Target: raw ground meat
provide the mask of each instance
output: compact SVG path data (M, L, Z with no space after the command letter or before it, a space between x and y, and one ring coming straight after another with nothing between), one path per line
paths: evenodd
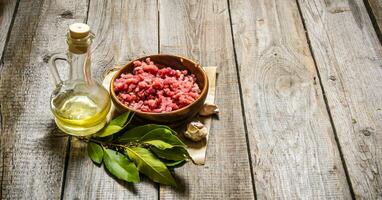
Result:
M160 69L148 58L144 61L134 61L134 66L133 73L123 74L114 81L114 90L119 100L127 106L139 111L160 113L173 111L189 105L198 98L201 92L196 82L196 78L194 74L188 74L187 70L175 70L169 67L165 67Z

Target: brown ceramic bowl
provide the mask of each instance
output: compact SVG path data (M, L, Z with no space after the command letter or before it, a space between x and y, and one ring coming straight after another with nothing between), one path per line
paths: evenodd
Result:
M161 113L145 112L135 110L125 105L119 101L115 93L113 88L114 82L122 73L131 73L134 68L133 62L136 60L131 61L118 71L113 77L110 84L110 90L111 98L118 111L132 111L136 113L136 117L146 122L153 123L159 123L163 124L172 125L179 124L187 120L196 115L203 105L208 93L208 78L206 73L200 65L193 61L189 59L183 57L171 55L164 55L161 54L157 55L152 55L135 59L141 61L149 58L160 68L164 66L170 67L174 69L184 70L184 68L196 76L196 82L201 90L201 93L198 99L197 99L192 103L187 106L180 109L174 111Z

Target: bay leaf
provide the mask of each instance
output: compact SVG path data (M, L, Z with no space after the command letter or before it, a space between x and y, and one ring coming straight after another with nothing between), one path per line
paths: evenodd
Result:
M101 164L103 159L104 153L103 148L98 144L93 142L89 142L87 146L88 154L92 161L98 164Z
M128 112L123 113L118 116L110 121L109 124L110 125L114 125L122 127L126 125L130 117L130 116L132 113L128 111Z
M95 135L97 137L106 137L114 134L120 131L126 127L131 121L133 117L134 114L130 112L126 112L122 114L110 121L110 123L105 126L102 130Z
M139 140L139 142L145 143L154 140L160 140L173 146L175 146L186 147L186 146L177 136L173 134L171 130L166 128L157 128L151 131L150 131L142 137ZM165 146L163 145L159 146L157 147L163 149L164 149Z
M123 154L113 150L109 149L104 149L105 153L104 159L104 163L109 172L119 179L124 180L130 182L138 182L140 181L139 172L135 164L131 161Z
M148 124L146 125L140 126L130 129L127 131L120 137L118 139L119 142L136 142L146 134L151 131L158 128L165 128L171 130L173 134L176 134L176 132L172 130L167 126L163 125L152 124Z
M130 159L132 159L135 163L140 172L141 172L147 176L155 182L156 182L168 185L176 186L176 183L171 174L164 163L161 161L150 151L144 148L140 147L127 147L126 152Z
M184 160L190 158L189 154L188 154L187 150L182 147L175 147L168 149L161 149L156 147L156 146L149 147L153 153L160 158L168 160L178 161L180 160Z

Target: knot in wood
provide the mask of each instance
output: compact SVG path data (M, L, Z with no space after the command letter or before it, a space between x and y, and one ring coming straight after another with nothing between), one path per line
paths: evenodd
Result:
M60 14L60 18L61 17L65 19L73 19L73 13L71 11L67 10L65 11L64 12Z
M52 56L47 54L43 56L43 61L44 63L48 63L51 57Z
M336 77L332 75L330 76L329 77L329 78L331 81L335 81L336 79Z
M368 128L363 129L360 131L363 135L368 136L369 136L373 133L374 129L370 127L366 127Z

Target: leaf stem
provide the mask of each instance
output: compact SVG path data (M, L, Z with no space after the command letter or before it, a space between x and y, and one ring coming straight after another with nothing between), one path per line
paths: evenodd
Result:
M140 146L138 145L140 144L136 143L130 142L126 144L121 144L109 142L101 141L91 137L83 137L75 136L77 139L81 141L86 143L93 142L98 144L102 146L103 147L112 147L123 150L124 149L128 147Z

